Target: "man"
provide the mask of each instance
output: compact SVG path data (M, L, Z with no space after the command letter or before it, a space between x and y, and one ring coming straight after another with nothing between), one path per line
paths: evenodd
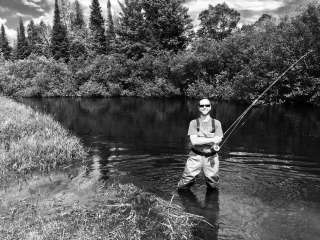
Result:
M206 180L207 186L214 189L218 187L219 179L218 173L219 167L219 160L217 152L215 151L213 147L218 144L222 141L223 134L221 125L220 121L213 119L210 115L212 108L210 100L206 98L204 98L199 101L199 105L198 107L200 115L199 119L192 120L189 125L188 133L192 147L187 160L185 168L181 179L178 184L178 189L186 189L191 186L194 182L197 175L203 170Z

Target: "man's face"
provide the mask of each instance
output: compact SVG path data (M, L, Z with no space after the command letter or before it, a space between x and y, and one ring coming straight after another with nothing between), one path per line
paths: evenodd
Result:
M207 99L203 99L199 101L199 110L202 115L206 115L210 113L209 112L211 111L211 104L209 100Z

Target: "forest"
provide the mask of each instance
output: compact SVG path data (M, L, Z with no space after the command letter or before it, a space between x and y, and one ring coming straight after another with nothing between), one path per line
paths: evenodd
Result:
M7 96L22 97L104 97L127 96L150 97L190 97L195 98L204 96L223 101L251 102L293 63L308 51L313 51L282 78L260 102L266 104L295 103L320 105L320 5L315 3L307 5L291 16L275 17L264 13L255 23L239 26L241 14L224 3L209 7L198 14L199 26L194 27L183 0L159 0L155 1L141 0L126 0L119 2L121 9L119 14L113 16L110 0L107 1L108 7L107 16L103 16L99 0L91 0L89 20L84 17L83 8L78 0L71 2L67 0L56 0L52 25L44 22L36 23L32 20L25 26L23 19L17 19L17 38L13 46L10 45L3 24L0 33L0 93Z

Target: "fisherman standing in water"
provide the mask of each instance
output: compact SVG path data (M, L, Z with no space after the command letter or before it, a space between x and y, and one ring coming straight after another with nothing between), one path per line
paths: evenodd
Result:
M208 188L217 189L219 182L218 169L219 171L219 158L215 148L222 140L223 134L221 125L220 121L213 119L210 115L212 108L210 100L206 98L202 98L199 102L198 110L199 108L200 117L191 121L189 125L188 135L192 146L191 150L189 154L182 177L178 184L178 189L188 189L195 181L195 177L203 170Z

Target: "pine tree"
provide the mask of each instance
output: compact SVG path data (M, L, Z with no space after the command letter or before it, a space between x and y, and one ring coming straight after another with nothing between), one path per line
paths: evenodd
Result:
M1 27L0 40L0 50L4 58L7 60L10 58L11 54L11 46L10 48L9 44L5 31L5 29L2 23Z
M70 40L70 56L73 58L85 58L88 54L88 46L89 48L88 39L88 33L84 19L83 14L80 3L76 0L73 5L73 7L71 16L71 28L69 32Z
M59 8L58 4L58 0L55 0L54 21L51 36L51 44L50 48L52 53L52 55L56 60L62 58L66 61L70 60L69 59L69 44L67 36L67 32L66 28L61 22Z
M71 23L71 29L73 30L77 30L85 28L85 23L82 10L80 4L78 0L76 0L74 3L73 14L72 12Z
M37 26L35 25L33 20L31 20L27 27L27 32L28 34L27 39L29 47L30 53L41 55L42 52L40 47L41 43L41 40L39 30L39 26Z
M107 24L106 33L107 47L107 51L109 52L111 51L113 47L111 46L114 44L115 36L114 26L112 14L111 9L111 5L110 0L108 0L107 5Z
M89 23L91 38L91 47L93 52L97 54L105 54L106 52L106 38L105 33L104 20L102 16L102 11L98 0L92 0L90 17L90 25Z
M17 41L16 58L19 59L23 59L29 56L30 55L30 51L29 49L27 40L25 34L25 30L22 18L20 18L19 23L19 27L17 31Z

